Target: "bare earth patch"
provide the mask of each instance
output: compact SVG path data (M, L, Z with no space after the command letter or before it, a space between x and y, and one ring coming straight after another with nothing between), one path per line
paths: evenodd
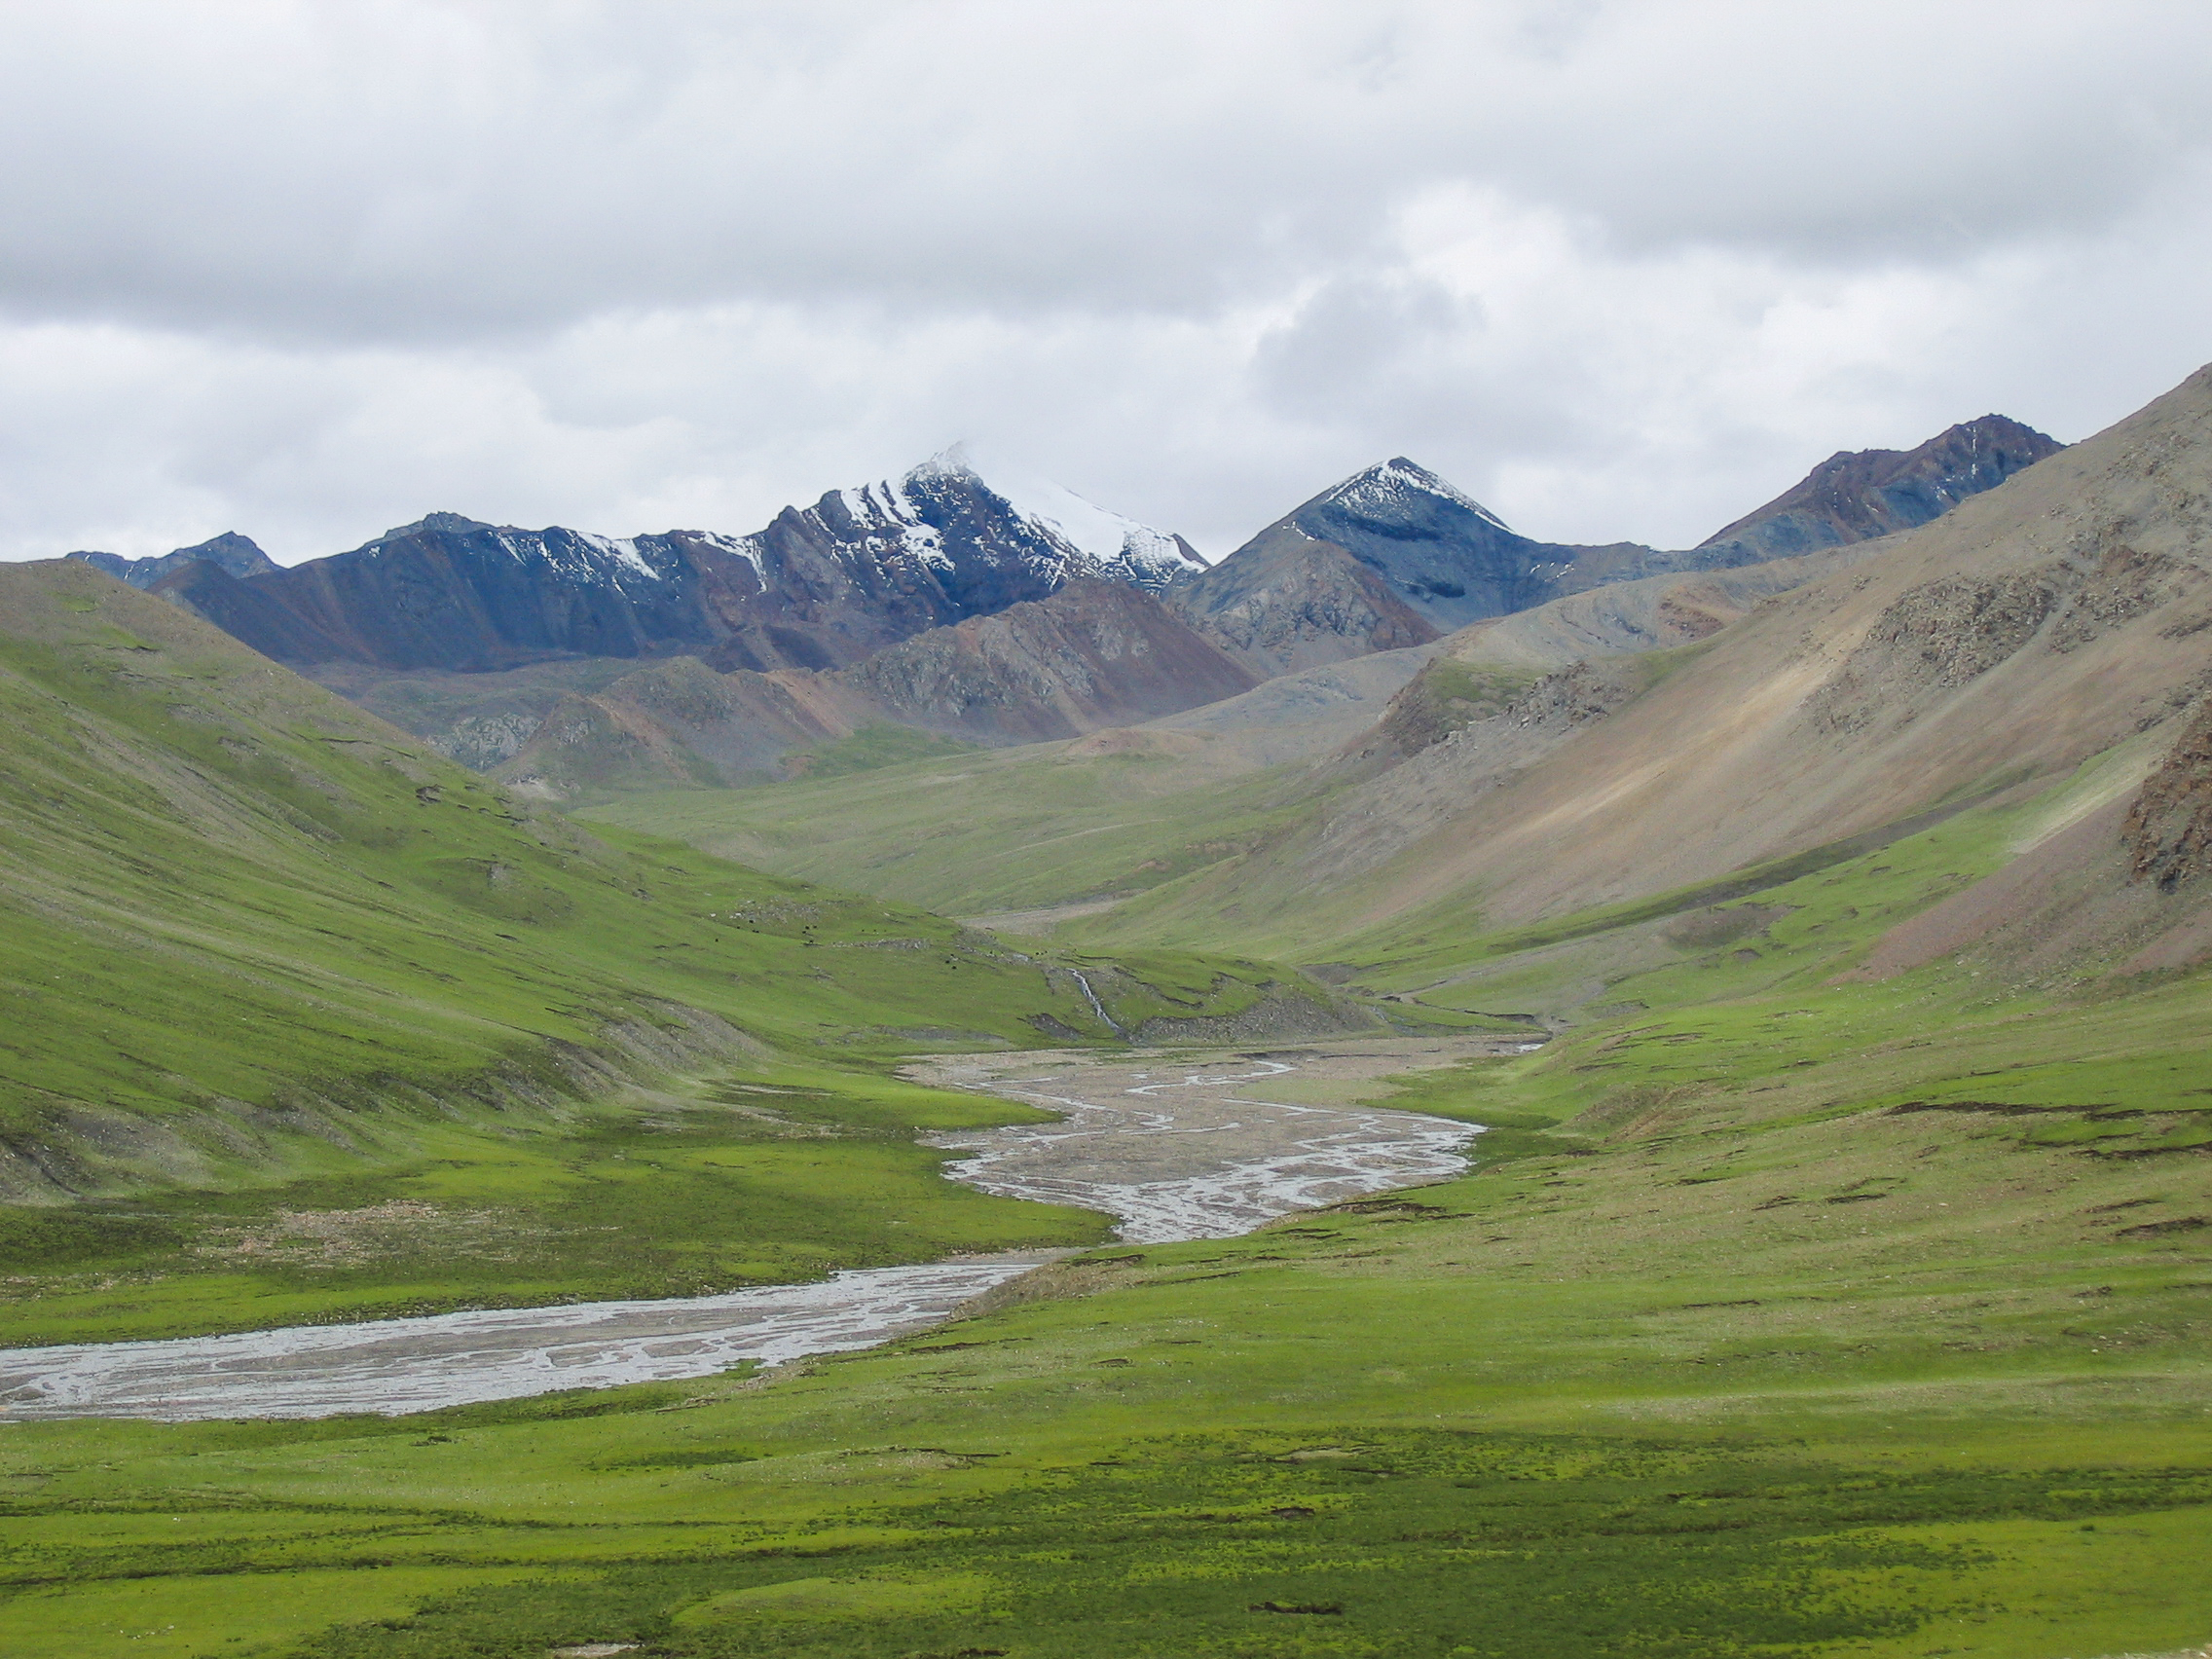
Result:
M313 1211L279 1210L267 1224L216 1231L194 1254L221 1261L334 1270L461 1247L474 1258L491 1261L520 1261L526 1241L547 1235L551 1230L530 1226L495 1212L448 1210L418 1200L396 1199L356 1209Z

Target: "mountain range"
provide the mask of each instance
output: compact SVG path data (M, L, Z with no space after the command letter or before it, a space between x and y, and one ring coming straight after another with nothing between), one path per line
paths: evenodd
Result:
M1049 596L1070 579L1090 575L1155 589L1202 563L1185 542L1066 498L1057 518L1016 507L951 451L891 482L828 493L810 508L790 508L750 536L684 530L619 539L557 527L531 532L436 512L349 552L287 569L237 569L236 562L184 550L150 582L273 659L301 664L350 663L386 670L498 671L546 660L696 655L716 669L839 668L922 630Z
M686 530L618 538L556 527L531 532L436 512L351 551L281 569L237 534L154 560L73 554L184 606L272 658L293 665L457 757L556 797L654 782L729 783L775 776L787 753L887 724L993 745L1063 737L1204 706L1286 673L1435 642L1461 626L1651 573L1723 569L1852 542L1931 518L2060 447L2018 423L1992 415L1951 429L1914 451L1839 453L1786 495L1690 550L1555 544L1524 537L1454 485L1402 457L1366 468L1282 516L1211 569L1186 540L994 467L990 478L958 447L892 480L830 493L747 535Z

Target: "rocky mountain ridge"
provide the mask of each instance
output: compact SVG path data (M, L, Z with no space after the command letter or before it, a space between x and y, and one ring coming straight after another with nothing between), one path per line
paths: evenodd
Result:
M1155 591L1204 563L1183 539L1110 514L1050 485L1015 490L1040 503L1024 511L953 450L894 480L828 493L810 507L790 507L752 535L682 530L619 538L558 527L534 532L438 511L350 551L286 569L197 555L143 580L273 658L296 665L351 663L391 671L498 672L560 658L696 655L719 671L841 668L913 634L1048 596L1074 578L1120 581Z
M1702 541L1696 551L1729 555L1725 563L1749 563L1800 554L1893 534L1930 522L1966 498L1988 489L2063 447L2036 429L1998 414L1955 425L1911 451L1837 452L1789 492Z
M1586 547L1533 541L1440 476L1402 457L1366 469L1314 497L1210 569L1185 541L993 465L989 480L958 447L890 481L830 493L747 536L687 530L618 539L558 527L530 532L438 512L347 553L279 570L240 536L182 550L131 575L276 659L298 665L457 757L563 793L596 781L712 783L760 775L784 752L882 720L989 743L1035 741L1158 718L1234 696L1274 677L1426 645L1537 609L1562 594L1628 591L1649 575L1739 567L1766 543L1847 544L1877 526L1944 510L2058 447L2027 427L1990 416L1909 451L1843 455L1701 548L1666 554L1632 542ZM691 672L641 666L684 657L732 681L712 697ZM1767 580L1771 590L1814 574L1811 565Z
M2062 448L2054 439L1994 414L1954 427L1911 451L1839 452L1788 492L1691 549L1665 551L1631 542L1591 545L1550 543L1522 535L1465 493L1403 456L1367 468L1294 509L1217 565L1177 584L1171 599L1198 629L1230 649L1277 673L1434 639L1486 619L1526 611L1563 596L1652 576L1722 569L1824 550L1916 527Z

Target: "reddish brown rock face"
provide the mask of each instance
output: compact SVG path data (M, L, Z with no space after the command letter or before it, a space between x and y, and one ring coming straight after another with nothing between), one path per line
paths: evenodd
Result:
M2127 815L2122 832L2134 880L2153 883L2167 893L2202 873L2212 862L2212 701L2207 702L2182 733L2162 764L2146 781Z
M1190 628L1155 597L1125 585L1081 579L1046 600L924 634L879 654L837 677L896 719L986 741L1031 741L1066 737L1107 726L1140 721L1237 694L1260 678Z

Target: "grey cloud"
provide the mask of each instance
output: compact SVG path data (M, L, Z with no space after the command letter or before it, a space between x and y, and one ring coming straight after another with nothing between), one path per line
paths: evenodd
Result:
M1993 406L2078 437L2212 356L2197 290L2210 247L2212 14L2182 6L1606 3L981 0L806 5L53 0L0 14L0 546L17 557L90 543L155 552L235 526L289 558L332 550L439 505L527 523L749 528L781 504L975 436L1218 551L1331 479L1390 452L1417 454L1542 535L1694 539L1838 446L1908 442Z
M319 339L444 339L559 325L608 308L872 295L908 308L1206 312L1369 251L1407 194L1443 180L1490 185L1591 216L1636 245L1710 237L1821 256L1953 255L1984 239L2106 218L2207 135L2195 76L2212 23L2173 8L2066 7L1469 6L951 4L892 7L161 5L80 2L15 13L0 80L0 141L27 162L0 180L0 241L16 314L94 316Z

